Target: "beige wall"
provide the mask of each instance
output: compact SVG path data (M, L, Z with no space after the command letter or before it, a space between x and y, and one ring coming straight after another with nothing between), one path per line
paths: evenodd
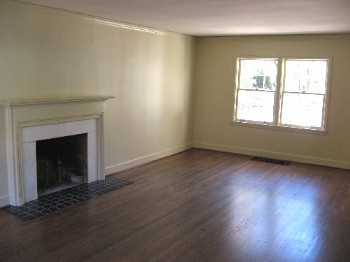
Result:
M197 51L195 79L195 112L194 143L196 147L208 148L240 153L293 160L312 163L350 168L350 123L349 119L350 107L350 35L335 35L331 36L269 36L200 38L197 42ZM232 110L233 106L232 95L234 83L235 58L244 56L283 57L329 57L333 59L328 124L328 134L320 135L255 128L233 126L229 123L233 115Z
M107 102L105 116L105 161L107 174L186 149L191 141L192 105L192 66L194 41L192 37L173 33L155 34L120 28L92 21L90 17L14 2L0 1L0 99L17 99L70 96L99 95L110 95L116 98ZM4 154L4 130L1 129L0 140L0 203L8 195L6 175L2 167L5 163ZM3 113L0 119L3 128Z

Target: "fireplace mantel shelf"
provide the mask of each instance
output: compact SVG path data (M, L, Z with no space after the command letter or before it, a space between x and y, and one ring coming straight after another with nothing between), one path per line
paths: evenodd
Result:
M53 104L74 103L88 102L101 101L106 101L106 100L114 98L113 96L81 96L79 97L74 97L54 98L50 98L28 99L16 99L0 100L0 105L7 106L13 106L18 107L22 106L41 105Z

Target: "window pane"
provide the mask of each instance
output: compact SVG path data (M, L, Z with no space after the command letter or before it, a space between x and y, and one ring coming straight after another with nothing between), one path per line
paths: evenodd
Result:
M239 90L238 95L238 104L237 119L242 120L246 120L264 122L272 122L273 120L274 93L275 92L253 91L249 91Z
M289 92L301 92L314 93L325 94L326 88L327 64L327 60L315 60L311 61L303 60L286 60L286 69L285 90Z
M300 126L309 127L321 127L322 125L323 105L324 95L297 94L285 93L283 97L282 113L281 122L283 124Z
M239 89L252 89L271 90L275 90L276 86L277 66L277 60L258 60L240 59L240 76Z

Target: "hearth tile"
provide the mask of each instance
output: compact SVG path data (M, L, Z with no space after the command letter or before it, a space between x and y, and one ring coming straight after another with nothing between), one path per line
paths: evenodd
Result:
M129 185L134 182L122 180L110 177L108 177L104 180L97 181L87 184L87 183L78 185L78 186L69 188L50 194L42 196L35 200L26 203L22 206L18 207L14 206L9 206L2 209L6 211L17 216L22 219L26 220L30 220L55 211L95 197L113 190Z

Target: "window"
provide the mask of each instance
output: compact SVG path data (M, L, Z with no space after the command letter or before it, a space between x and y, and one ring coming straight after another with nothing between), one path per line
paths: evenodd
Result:
M329 59L293 59L285 58L281 59L275 58L239 58L237 61L237 67L234 110L234 122L270 126L325 131L325 117L327 101Z

